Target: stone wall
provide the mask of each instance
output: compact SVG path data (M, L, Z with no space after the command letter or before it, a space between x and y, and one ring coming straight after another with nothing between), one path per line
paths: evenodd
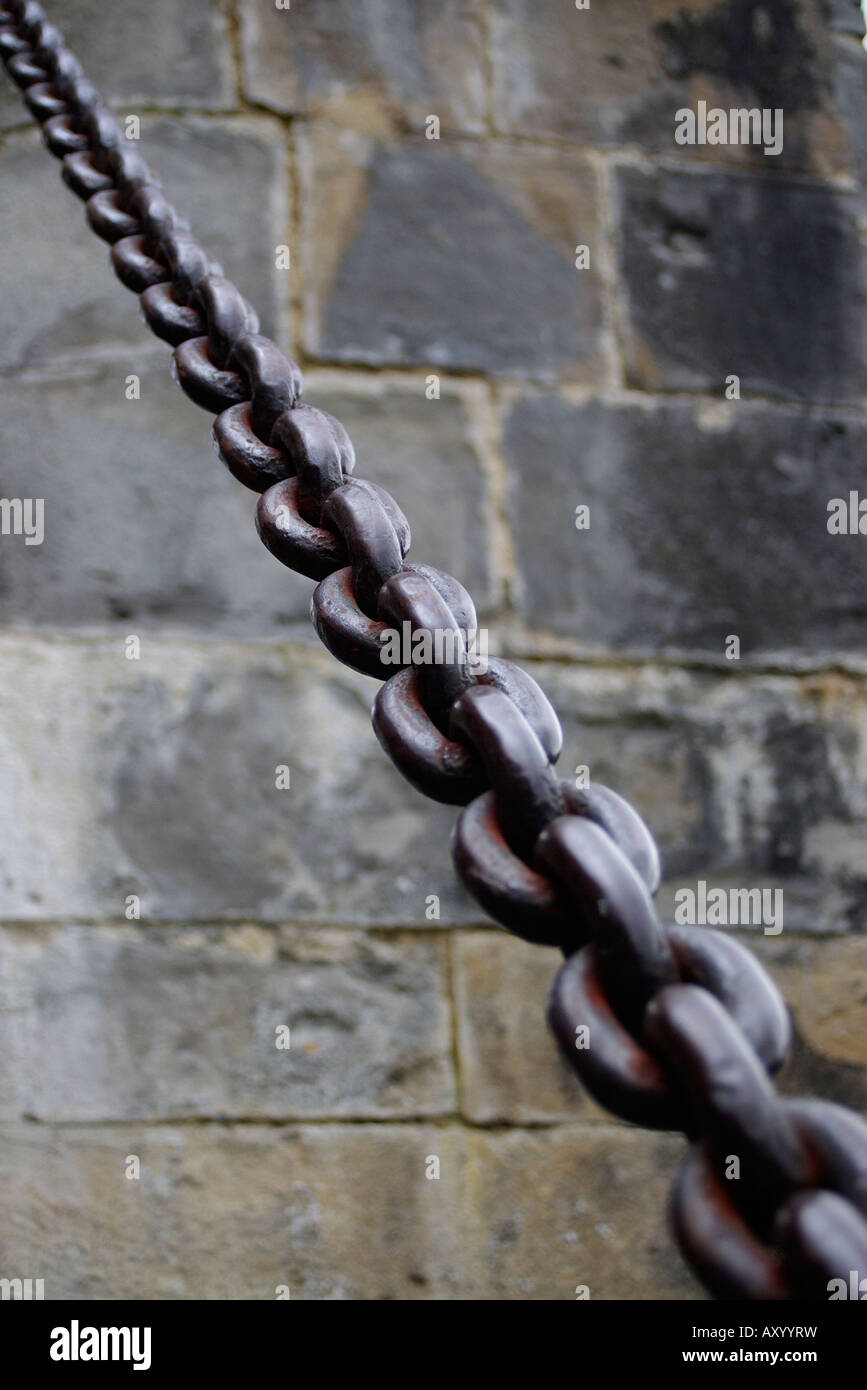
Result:
M336 413L356 442L360 473L392 489L413 524L413 556L457 574L474 591L494 649L527 663L562 713L567 775L580 764L634 801L661 841L665 911L690 884L784 889L785 930L745 929L792 1004L798 1042L783 1084L867 1108L867 597L862 536L828 534L827 501L864 487L866 66L858 4L838 0L594 0L581 12L567 0L299 0L295 3L45 0L118 114L140 116L142 147L191 224L305 369L305 398ZM0 1275L45 1278L46 1297L271 1298L285 1285L293 1298L545 1299L700 1297L666 1230L664 1207L683 1141L614 1123L583 1095L556 1055L543 1015L558 957L496 931L454 881L447 846L453 811L422 802L384 758L368 725L374 682L342 669L318 648L306 622L310 584L280 568L255 537L252 499L212 457L206 419L171 383L166 346L151 339L7 82L0 92L0 492L45 500L44 544L0 537L2 813ZM784 149L674 143L675 112L698 104L782 109Z

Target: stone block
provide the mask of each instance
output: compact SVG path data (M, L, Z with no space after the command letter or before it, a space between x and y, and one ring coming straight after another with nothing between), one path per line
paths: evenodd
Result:
M628 383L647 391L722 391L730 374L739 377L741 391L808 403L861 404L867 384L867 337L865 333L865 258L854 196L827 187L731 174L620 168L615 184Z
M448 0L433 7L408 5L398 0L311 0L291 10L244 0L240 12L246 91L252 100L282 113L322 116L356 129L377 130L405 126L422 131L428 114L438 115L444 130L478 132L484 128L485 103L482 16L479 0Z
M3 1117L78 1122L197 1119L383 1118L451 1113L455 1108L442 941L419 935L386 941L340 931L306 932L269 930L249 924L225 929L148 928L130 921L122 927L6 928L0 932L3 983L0 987L0 1037L7 1062L0 1085Z
M565 150L411 140L382 141L317 124L299 137L306 305L306 347L315 358L347 363L411 366L598 381L603 376L603 325L597 249L601 238L595 177L584 156ZM575 268L575 246L591 246L590 269Z

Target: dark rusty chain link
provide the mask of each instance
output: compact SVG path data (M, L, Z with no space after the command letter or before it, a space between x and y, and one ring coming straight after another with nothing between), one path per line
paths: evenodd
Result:
M473 601L456 579L428 566L407 563L410 527L395 501L379 485L353 477L354 448L340 422L301 401L301 372L272 342L258 333L257 315L195 238L37 3L0 0L0 53L95 232L110 244L114 272L139 298L145 320L174 350L173 373L188 397L217 416L213 437L222 460L241 483L260 494L256 523L263 542L282 563L318 582L312 601L312 620L327 649L353 669L384 680L372 713L377 737L402 774L429 798L462 807L453 838L454 861L463 883L495 920L526 940L561 947L567 958L555 981L549 1017L562 1050L594 1098L622 1119L653 1128L683 1130L691 1144L672 1193L673 1223L681 1251L716 1296L758 1299L826 1298L829 1279L867 1276L867 1125L850 1110L820 1101L783 1100L769 1081L786 1056L791 1033L786 1008L763 968L737 941L709 929L664 926L652 902L660 880L656 846L640 817L619 795L600 785L581 792L553 772L561 745L560 722L534 679L508 661L492 660L484 673L471 665L465 639L477 629ZM407 664L385 679L381 634L406 622L414 633L452 635L448 657L423 666Z

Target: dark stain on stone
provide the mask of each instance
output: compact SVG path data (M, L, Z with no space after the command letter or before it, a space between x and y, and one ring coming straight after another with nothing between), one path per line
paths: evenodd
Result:
M503 1245L511 1245L517 1243L519 1236L519 1229L517 1221L511 1218L508 1218L500 1223L496 1238L498 1244Z
M653 29L663 46L662 64L671 77L685 78L699 71L727 80L734 88L755 94L762 106L785 109L786 113L801 108L818 108L823 87L818 55L802 25L797 4L792 0L726 0L712 11L698 16L684 11L676 19L659 22Z
M663 246L660 250L664 256L679 264L686 266L701 266L710 262L708 230L706 226L688 223L680 219L674 219L667 229Z
M867 882L853 881L847 877L846 886L849 893L849 903L845 910L845 919L847 928L852 931L863 932L867 931Z
M106 606L110 617L115 620L121 621L131 619L134 615L134 607L126 600L117 596L109 595L106 599Z

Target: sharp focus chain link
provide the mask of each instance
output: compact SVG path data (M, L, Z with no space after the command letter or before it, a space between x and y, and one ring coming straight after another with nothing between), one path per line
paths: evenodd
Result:
M757 960L733 939L705 928L676 927L660 923L653 900L661 876L655 843L633 807L602 785L581 791L554 774L562 739L556 714L533 678L509 662L497 659L476 671L467 648L477 626L473 601L457 579L409 561L410 526L394 499L377 484L354 477L355 449L339 420L301 401L302 373L259 329L256 313L192 234L37 2L0 0L0 54L95 233L109 244L115 274L138 297L146 324L172 347L175 380L193 401L216 416L213 437L221 459L239 481L260 495L255 522L264 544L284 565L316 581L312 619L325 646L347 666L384 680L372 713L376 735L401 773L426 796L462 808L452 840L456 872L493 919L528 941L561 947L566 957L553 988L548 1018L564 1054L592 1095L615 1115L639 1125L684 1131L690 1146L674 1186L671 1216L681 1251L708 1288L719 1297L760 1299L827 1298L828 1280L867 1272L867 1123L839 1105L780 1099L770 1080L786 1057L790 1033L788 1011ZM413 633L450 636L446 654L428 665L383 666L383 633L408 622Z

